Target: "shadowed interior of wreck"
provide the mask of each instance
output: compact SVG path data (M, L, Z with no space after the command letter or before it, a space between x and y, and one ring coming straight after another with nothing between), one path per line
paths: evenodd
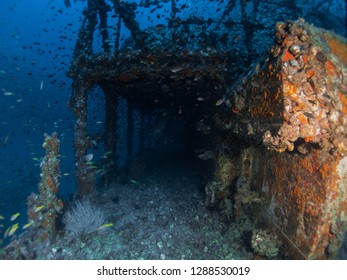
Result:
M104 164L106 185L126 170L131 171L136 162L141 161L146 153L154 162L161 158L172 159L174 154L176 160L189 158L194 162L198 159L209 160L214 158L213 151L214 145L212 137L215 109L226 101L228 87L237 81L248 65L252 55L228 47L235 39L236 35L216 34L221 25L226 26L234 24L228 20L221 20L211 29L211 19L205 20L193 17L183 20L176 16L176 4L173 0L168 6L173 10L167 26L161 25L145 30L140 30L133 11L144 6L114 0L114 11L119 20L113 50L111 46L106 21L110 7L105 1L90 1L85 13L85 19L80 31L74 53L74 57L68 74L74 81L70 106L77 116L75 143L77 159L77 177L80 194L86 193L95 188L95 174L85 172L88 167L83 159L86 154L92 151L96 143L104 145ZM103 129L88 134L88 126L94 127L93 121L87 124L88 114L92 114L87 98L91 99L92 103L98 98L94 96L93 89L97 86L103 93L103 109L99 110L98 119L102 118L104 123ZM120 140L118 127L123 126L118 123L120 118L126 118L125 149L126 157L121 164L119 158L124 156L117 155L117 144ZM97 25L96 16L100 18L99 26L102 52L94 53L94 35ZM119 45L121 22L129 29L131 36L120 49ZM170 151L170 144L173 148L170 155L162 153ZM122 113L118 112L120 107L125 107ZM162 1L165 5L171 1ZM159 149L164 144L166 149ZM136 126L139 130L136 136ZM136 154L141 150L141 155Z

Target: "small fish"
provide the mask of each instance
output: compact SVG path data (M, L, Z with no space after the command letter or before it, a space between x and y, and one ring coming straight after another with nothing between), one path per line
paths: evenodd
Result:
M171 71L171 72L175 73L180 71L183 69L180 67L174 67L176 68L172 68Z
M41 161L39 158L35 157L31 158L35 161Z
M0 215L0 220L6 219L4 217L4 216Z
M30 222L24 225L23 226L22 228L23 230L29 228L33 223L33 221L30 221Z
M8 133L3 141L2 140L0 144L2 145L0 146L5 146L7 143L9 139L10 133Z
M42 92L43 88L43 79L40 84L40 89Z
M16 95L12 92L7 91L3 93L5 94L3 95L7 96L11 96Z
M39 205L41 206L38 206L34 208L34 212L36 212L36 213L40 211L40 210L44 208L44 205Z
M19 224L17 223L13 225L12 226L7 233L7 236L5 237L9 237L13 235L19 227Z
M204 98L202 97L198 97L197 100L200 101L204 101Z
M165 25L163 24L159 24L154 27L158 30L160 30L165 28Z
M97 230L102 230L113 226L113 223L106 223L108 224L104 224L98 227Z
M20 215L20 213L16 212L18 213L13 214L10 219L10 221L13 221L17 219Z
M93 155L91 152L89 155L88 153L85 157L85 161L89 162L90 161L93 159Z
M141 184L135 180L130 180L131 183L136 184Z
M23 99L17 99L16 102L18 103L23 101Z
M100 169L96 170L96 173L101 175L105 175L106 174L106 170L104 169Z
M203 153L198 155L199 158L204 160L213 159L215 157L213 152L211 151L207 151Z
M225 99L223 98L218 100L217 100L215 105L218 106L219 106L225 102Z
M104 159L108 158L108 156L112 154L112 153L113 152L109 151L105 153L104 154L101 158L106 158Z
M4 238L8 237L8 233L10 229L11 228L7 228L7 229L4 234Z
M69 173L63 173L63 176L69 176L71 174Z

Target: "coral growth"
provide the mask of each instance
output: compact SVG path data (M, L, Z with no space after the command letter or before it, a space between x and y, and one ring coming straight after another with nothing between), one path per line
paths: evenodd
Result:
M282 242L278 239L277 235L273 233L266 230L256 229L254 231L253 229L252 237L251 241L252 247L255 253L261 256L269 258L276 258L279 252L279 248L282 246Z
M41 240L47 240L45 239L53 240L56 235L56 219L63 206L63 202L57 197L58 187L59 189L60 165L59 152L60 142L57 133L52 133L51 137L45 133L45 139L43 144L43 148L46 149L46 154L40 163L41 169L39 188L39 194L32 193L28 198L28 222L32 224L30 229L35 237Z

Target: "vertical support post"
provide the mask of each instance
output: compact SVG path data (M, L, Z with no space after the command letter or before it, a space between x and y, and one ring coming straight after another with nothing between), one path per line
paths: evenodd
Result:
M133 2L134 3L130 3L120 0L113 0L114 7L115 11L116 14L117 12L122 19L124 24L129 30L134 41L138 48L143 49L146 47L145 42L146 37L146 33L143 31L141 31L139 24L136 20L136 14L137 4Z
M95 191L96 187L95 182L95 174L94 169L89 168L85 157L89 148L92 146L87 130L87 94L90 88L87 83L82 81L78 80L73 82L73 88L74 94L70 101L70 107L71 105L76 118L75 128L74 143L76 154L76 177L78 189L78 195L82 197Z
M88 3L88 7L84 12L85 16L82 23L78 36L75 47L73 55L74 60L81 55L88 55L92 54L93 36L94 31L97 24L97 11L95 7L95 4L93 0L89 0Z
M241 6L241 8L242 20L241 20L245 34L245 43L247 51L247 65L251 64L253 52L253 45L252 41L255 30L255 25L251 20L250 22L249 17L247 13L247 7L246 7L248 2L244 0L240 0Z
M177 35L177 31L178 23L176 21L176 15L178 11L177 9L176 2L175 0L171 0L171 19L173 31L172 34L172 39L171 37L172 43L172 48L175 49L176 49L176 43L178 38Z
M177 9L176 2L175 0L171 0L171 16L174 20L176 19L176 15L178 10Z
M133 117L133 109L130 103L128 101L127 116L127 120L128 124L127 129L127 147L128 161L129 163L132 157L133 143L134 122Z
M102 45L105 52L109 52L110 51L110 47L108 39L107 20L107 12L109 12L111 10L109 6L106 4L105 0L99 0L98 3L98 10L100 23L99 28L102 38Z
M120 14L118 17L117 27L117 31L115 43L115 51L118 51L119 49L120 40L121 24L122 20Z
M114 91L113 93L112 87L102 86L105 96L105 126L104 131L105 135L104 140L105 138L105 168L104 166L105 172L105 186L109 186L113 179L115 174L116 164L116 155L117 133L116 129L117 125L117 113L118 97Z
M144 133L145 126L144 128L145 124L145 115L143 111L140 111L140 126L139 143L139 147L141 151L144 147L144 138L145 132Z

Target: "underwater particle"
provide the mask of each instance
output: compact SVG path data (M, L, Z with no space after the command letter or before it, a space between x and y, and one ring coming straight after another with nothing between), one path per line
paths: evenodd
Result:
M13 221L17 219L20 215L20 213L18 212L14 214L13 214L10 219L10 221Z
M40 84L40 89L42 92L43 88L43 79Z

